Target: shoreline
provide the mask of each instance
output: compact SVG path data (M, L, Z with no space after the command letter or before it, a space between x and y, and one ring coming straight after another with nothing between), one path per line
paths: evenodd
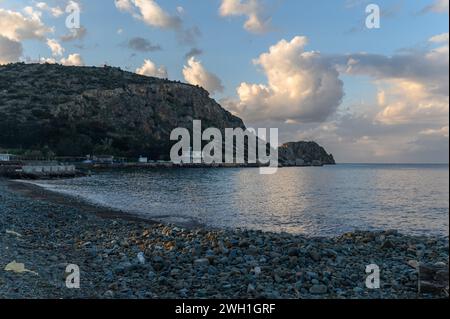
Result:
M88 200L75 195L66 194L50 190L26 180L8 180L8 188L23 195L31 198L35 200L42 200L72 207L97 216L101 218L112 219L121 219L131 221L146 223L153 225L160 224L166 224L159 221L144 217L136 213L115 208L91 202ZM171 223L167 223L167 225L177 226L189 229L200 228L206 228L207 226L197 222L191 221L193 222ZM219 230L216 228L208 227L211 230Z
M8 180L6 183L9 189L33 200L40 200L63 205L78 209L84 212L95 215L101 218L112 219L119 218L125 220L152 224L156 224L159 222L144 218L135 214L117 209L91 203L83 198L72 195L59 193L59 192L49 190L41 186L26 181L18 180Z
M0 252L0 298L226 298L312 299L395 298L444 298L448 295L441 289L435 289L434 293L418 294L418 270L413 268L414 261L436 266L445 264L448 277L448 237L406 236L393 231L356 232L330 238L317 238L286 234L266 233L261 231L208 229L200 225L181 226L165 225L123 212L94 205L75 197L56 193L35 185L9 181L0 179L0 247L7 247ZM382 268L381 289L370 290L365 287L365 267L373 262ZM64 271L66 264L78 264L81 270L81 290L65 288ZM26 268L38 273L19 274L3 271L5 265L14 260L25 263Z

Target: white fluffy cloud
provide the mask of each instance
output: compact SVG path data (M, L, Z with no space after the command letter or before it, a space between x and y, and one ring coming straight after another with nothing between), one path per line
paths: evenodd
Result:
M49 12L53 17L59 17L63 15L64 13L64 11L59 6L53 7L49 6L47 3L43 2L39 2L35 4L36 8L40 9L40 10Z
M21 14L23 13L2 9L0 7L0 35L11 40L20 41L30 39L44 39L46 34L53 32L53 29L46 26L41 20L39 14L28 9L26 11L26 15Z
M235 111L246 120L259 121L268 119L280 121L301 122L320 122L332 115L340 104L343 97L343 83L339 78L339 74L332 64L319 53L312 51L304 51L308 38L297 36L290 41L282 40L270 48L269 52L263 54L253 62L262 68L268 80L268 84L256 84L242 83L237 90L240 99L235 105Z
M48 46L51 50L53 56L61 56L64 54L65 50L61 45L56 39L47 39L47 44Z
M177 13L172 15L167 12L154 0L115 0L115 7L121 11L130 13L135 18L152 27L159 28L165 30L171 30L175 32L178 40L181 44L186 44L191 45L195 44L197 39L201 34L200 30L196 26L188 27L184 26L181 17L183 14L184 10L180 11L180 7L177 7Z
M115 4L116 8L117 8L122 11L126 11L131 12L133 9L133 5L131 1L132 0L115 0Z
M147 24L154 27L166 29L176 29L181 27L181 21L179 17L170 15L160 7L156 1L152 0L115 0L115 5L119 10L128 12L132 13L134 17L141 20Z
M449 106L449 53L448 32L431 37L429 41L431 45L438 45L425 52L417 52L406 54L401 54L390 57L380 55L364 54L353 54L348 59L344 72L351 75L367 75L373 78L379 90L378 95L378 105L381 109L377 116L378 121L388 124L411 123L437 123L448 120Z
M49 33L53 32L53 29L46 26L42 21L40 12L35 10L31 7L25 7L23 13L7 10L0 8L0 63L17 62L22 55L23 47L21 41L31 39L45 40L45 36Z
M142 75L161 78L168 78L168 74L166 69L165 66L161 66L157 67L154 62L148 59L144 60L144 63L140 68L136 69L136 73Z
M371 78L378 91L376 102L366 101L353 106L347 111L342 111L332 116L330 120L319 125L283 125L284 138L288 140L313 139L323 144L340 159L358 162L448 162L449 92L448 85L449 81L448 34L444 33L429 38L429 48L422 51L414 51L388 56L363 53L338 58L332 62L344 65L338 70L350 76L362 76ZM339 62L341 58L344 62Z
M376 118L383 123L388 124L415 123L438 123L448 117L448 111L449 101L448 96L433 94L425 84L406 80L385 80L380 82L378 105L381 109Z
M271 28L271 19L264 14L265 10L263 3L259 0L222 0L222 2L219 11L220 15L224 17L231 16L246 16L247 19L243 27L248 31L255 33L263 33L269 31Z
M63 58L60 60L61 64L68 66L84 66L85 64L80 54L76 53L74 54L70 54L67 58Z
M190 57L187 62L183 69L183 73L185 80L189 83L193 85L199 85L205 89L211 94L218 92L222 92L224 89L220 79L216 75L209 72L205 69L201 62L195 59L195 57Z

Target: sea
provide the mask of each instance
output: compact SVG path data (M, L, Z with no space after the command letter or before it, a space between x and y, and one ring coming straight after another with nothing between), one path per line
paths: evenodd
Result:
M260 230L270 232L283 232L318 237L334 236L357 230L383 230L394 229L408 235L426 235L449 236L449 166L444 164L339 164L334 166L281 168L275 175L260 175L258 168L192 168L133 170L115 170L100 172L88 177L72 179L32 182L49 190L79 198L94 204L134 214L146 219L182 225L198 224L213 228Z

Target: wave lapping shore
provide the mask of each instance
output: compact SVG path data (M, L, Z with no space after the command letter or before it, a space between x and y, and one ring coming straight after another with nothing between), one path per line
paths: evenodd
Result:
M203 228L186 228L158 224L131 218L118 218L118 213L80 203L68 197L63 201L49 200L51 196L46 192L39 193L24 186L12 188L10 182L0 179L0 298L233 298L290 298L294 299L337 298L448 298L448 291L437 285L429 285L419 293L418 264L427 265L448 282L448 237L416 237L402 235L395 231L355 232L332 238L320 238L242 230L210 230ZM65 282L67 264L77 264L81 271L81 289L67 289ZM380 289L367 289L366 284L366 265L375 264L380 268ZM13 261L24 263L29 272L19 273L4 270L6 265Z

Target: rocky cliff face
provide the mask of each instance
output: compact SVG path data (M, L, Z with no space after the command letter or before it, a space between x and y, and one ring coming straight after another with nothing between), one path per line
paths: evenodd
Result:
M128 157L148 156L153 159L168 159L171 147L170 134L174 128L182 127L192 130L192 120L201 120L203 128L214 127L221 129L241 127L245 129L243 121L225 110L209 96L208 92L202 88L178 82L143 76L110 67L70 67L53 64L27 64L19 63L0 66L0 149L44 150L48 153L64 156L83 156L89 154L105 154ZM280 149L280 163L285 166L300 165L335 164L332 155L328 155L325 150L314 142L285 143Z
M284 166L306 166L315 165L319 166L324 165L332 165L336 164L333 155L327 153L323 147L314 142L290 142L283 145L279 147L279 157L280 163Z
M72 67L50 64L11 64L0 67L0 148L48 149L60 156L68 156L92 154L109 154L132 157L144 155L154 158L167 158L171 147L170 132L177 127L192 128L192 119L200 119L203 127L231 128L244 127L243 121L225 110L211 98L206 90L187 84L138 75L110 67Z

